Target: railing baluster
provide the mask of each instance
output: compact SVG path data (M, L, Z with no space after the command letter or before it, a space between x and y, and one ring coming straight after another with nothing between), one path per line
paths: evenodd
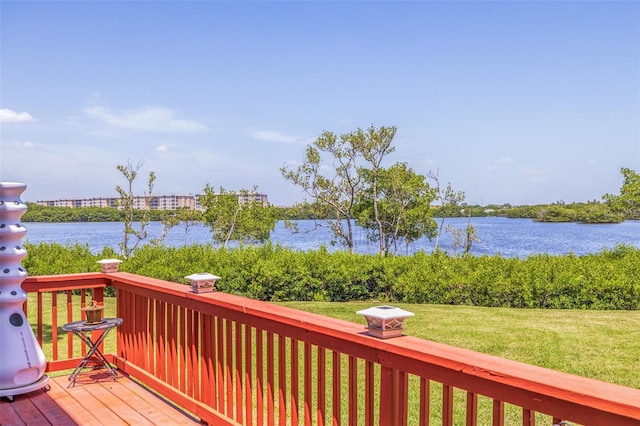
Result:
M374 392L375 388L374 377L374 363L370 361L366 361L365 366L365 390L364 388L365 396L365 425L371 425L375 424L374 419L375 414L374 399L375 397Z
M140 295L134 295L135 312L134 317L135 317L136 329L134 336L135 336L134 343L137 348L140 348L136 352L134 359L135 363L142 368L146 367L145 366L144 361L144 351L146 347L145 345L144 336L145 331L144 324L144 310L143 303L144 297Z
M138 351L134 349L139 347L137 332L139 325L137 322L138 318L136 312L139 308L137 304L138 295L131 293L128 301L130 305L130 309L128 313L127 311L130 327L130 334L129 350L127 353L130 361L138 365L137 359L139 356Z
M286 426L287 414L287 405L286 396L287 388L286 384L287 380L286 349L286 338L282 335L278 335L278 373L279 381L278 385L279 425L282 426Z
M127 314L129 305L126 302L128 298L128 292L118 288L116 291L116 317L127 318L119 328L118 332L116 334L116 342L117 348L116 352L118 356L123 358L126 362L126 355L128 352L128 340L130 333L130 318Z
M310 425L313 423L312 406L313 399L312 382L312 347L310 343L306 342L304 344L304 425Z
M266 333L267 340L266 345L267 343L267 425L272 426L275 424L275 417L274 400L275 396L274 389L275 384L274 381L275 370L274 349L274 335L271 331Z
M80 304L81 308L87 307L87 303L86 296L87 291L88 290L85 289L81 290L80 300ZM84 357L87 353L87 349L86 345L84 341L81 341L80 346L80 351L82 356ZM81 320L86 320L86 312L81 310ZM72 334L68 333L68 339L71 340L71 335Z
M127 291L120 291L118 295L123 298L121 303L122 309L118 311L118 315L122 315L123 318L127 318L127 321L124 321L120 327L121 331L124 325L124 332L125 337L123 340L124 344L123 345L124 352L120 355L126 358L127 361L133 361L133 355L135 350L133 338L134 337L135 323L136 319L134 314L133 294Z
M536 413L531 410L524 408L523 409L523 420L522 422L523 426L535 426L535 414Z
M67 297L66 309L67 317L67 323L73 322L73 314L72 291L66 291ZM69 333L67 333L67 358L73 358L73 346L74 342Z
M139 295L134 295L134 304L135 308L134 313L135 322L134 345L138 349L133 357L134 363L144 369L144 351L146 347L144 340L144 331L145 333L143 314L144 316L143 296Z
M104 291L103 287L91 288L92 300L96 301L100 305L104 306ZM98 339L105 332L102 330L97 330L92 333L92 337L94 341ZM100 351L104 353L104 341L99 346ZM83 355L85 352L85 347L83 341ZM84 295L84 290L83 293Z
M349 397L348 412L349 420L348 422L349 426L356 426L358 419L358 377L357 358L353 356L349 356L349 371L348 375L349 385L348 384L349 392Z
M493 416L492 425L495 426L504 426L504 402L497 400L493 399L493 413L492 418Z
M216 354L217 388L217 395L218 399L217 404L217 409L223 413L225 409L225 401L224 364L224 320L220 317L216 317L216 324L217 346Z
M180 343L182 347L182 361L183 369L182 367L183 377L181 391L187 395L192 396L191 392L193 380L191 366L191 358L192 346L191 342L192 312L189 308L182 308L181 335Z
M214 363L212 357L212 346L214 341L211 339L214 337L212 323L212 316L201 312L200 342L201 340L201 371L200 392L203 402L209 406L215 407L215 378Z
M236 404L236 421L243 424L243 382L242 384L243 376L243 352L242 325L236 322L235 325L235 383L236 398L235 396Z
M169 386L178 387L178 331L179 327L178 320L178 305L171 305L169 322L167 324L167 337L169 341L169 362L167 366L167 371L169 374Z
M298 350L299 342L295 339L291 339L290 344L290 362L291 380L290 403L290 408L291 426L297 426L299 422L299 357Z
M398 401L397 405L399 410L397 414L398 425L407 425L408 419L408 375L406 372L396 369L393 374L397 375L397 389Z
M477 426L478 404L477 406L478 400L478 394L471 392L467 392L466 411L466 426Z
M245 339L245 398L245 417L247 426L253 426L253 392L252 379L253 349L254 347L252 343L253 328L248 325L244 325Z
M395 411L397 408L394 404L398 401L394 401L393 376L393 371L390 367L382 366L380 374L380 381L379 385L380 389L380 411L379 416L380 420L380 424L389 425L395 425L396 418L395 417Z
M443 426L449 426L453 425L453 387L449 385L443 384L443 390L442 404L443 420L442 422Z
M145 321L146 339L147 343L145 355L145 364L148 372L153 372L155 369L155 363L154 359L156 343L154 336L155 303L150 298L145 298L145 304L146 310Z
M42 292L37 292L37 320L38 324L37 326L38 342L42 348L43 342L43 310L44 312L43 305L43 296Z
M57 303L57 292L53 291L51 294L51 300L52 322L51 328L52 340L52 356L53 360L59 360L58 347L58 321L57 314L58 316ZM67 333L67 337L69 340L71 332Z
M264 357L263 353L264 349L263 336L264 331L260 329L256 329L256 397L257 425L262 426L264 423Z
M167 370L166 359L166 332L164 319L165 317L165 305L162 301L156 300L155 303L156 307L155 310L156 316L155 320L156 328L155 326L156 344L156 353L155 374L161 380L166 381L167 377L166 370Z
M317 377L317 395L316 418L316 425L325 425L326 405L326 349L319 346L317 348L317 369L316 373Z
M199 317L199 313L189 309L189 318L191 322L188 326L190 343L188 347L190 350L190 394L195 400L200 400L200 372L198 360L201 359L201 355L199 347L199 330L200 326Z
M332 381L332 397L333 415L332 424L336 426L340 424L341 408L341 379L341 366L340 364L341 360L340 353L336 351L332 351L332 370L333 374Z
M419 424L423 426L428 426L430 422L430 380L422 377L420 379L420 420Z
M225 320L225 347L226 351L225 356L225 368L226 402L226 415L232 418L234 413L233 409L234 403L233 399L234 395L234 384L233 377L234 379L233 368L233 324L231 320Z
M179 368L180 376L178 389L187 395L187 382L188 378L187 371L187 364L188 360L186 352L187 344L186 336L187 336L186 324L187 320L187 308L183 307L179 307L179 341Z

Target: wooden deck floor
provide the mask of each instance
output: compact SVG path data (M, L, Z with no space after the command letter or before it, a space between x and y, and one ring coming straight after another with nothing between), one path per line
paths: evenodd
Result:
M10 402L7 398L0 398L0 426L27 425L110 425L189 425L200 424L198 420L175 408L127 377L120 376L116 382L106 377L89 377L80 375L74 387L68 388L68 376L52 377L49 381L50 389L34 391L28 394L14 396L14 401Z

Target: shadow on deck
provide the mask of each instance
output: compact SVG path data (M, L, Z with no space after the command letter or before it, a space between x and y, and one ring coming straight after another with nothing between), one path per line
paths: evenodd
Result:
M98 370L92 373L80 375L77 380L75 386L68 388L69 376L51 377L47 388L21 395L16 395L12 403L6 398L0 398L0 422L1 426L26 425L154 425L188 425L201 424L199 420L165 401L119 371L117 381L114 381L102 371Z

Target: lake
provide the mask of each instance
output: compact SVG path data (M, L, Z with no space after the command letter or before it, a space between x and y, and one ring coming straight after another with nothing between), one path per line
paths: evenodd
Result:
M486 255L500 254L506 257L524 257L537 253L560 254L573 253L579 255L599 252L605 248L612 248L621 243L640 248L640 221L627 221L617 224L541 223L526 219L511 219L503 217L472 218L471 223L477 230L480 241L473 244L471 253L475 255ZM123 224L118 222L29 223L25 221L24 225L28 231L25 240L31 243L59 243L63 245L77 243L88 246L93 253L101 251L103 247L111 247L117 251L123 235ZM314 220L296 221L300 231L294 234L284 226L283 222L278 222L271 236L272 243L303 251L314 250L324 245L329 251L344 250L342 246L330 246L332 234L326 226L316 227ZM185 228L181 225L170 230L165 240L165 245L178 247L187 244L203 244L212 243L210 230L201 224L191 227L185 237ZM361 253L377 253L377 244L367 241L365 231L356 228L356 252ZM419 251L432 252L436 240L421 239L410 245L407 251L403 246L397 254L412 254ZM450 233L443 231L439 247L451 253L453 240ZM444 229L448 224L463 230L467 224L467 218L445 219ZM153 221L150 225L151 238L160 237L162 228L161 223ZM327 224L320 220L318 224Z

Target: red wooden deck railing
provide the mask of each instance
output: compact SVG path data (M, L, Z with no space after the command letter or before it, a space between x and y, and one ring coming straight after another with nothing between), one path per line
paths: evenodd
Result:
M121 370L210 424L279 425L318 424L370 425L485 424L501 425L515 421L521 425L552 424L565 420L573 424L635 426L640 425L640 390L571 375L407 336L382 340L365 335L364 326L223 293L193 294L188 286L122 272L107 274L95 273L27 278L22 287L29 292L66 292L68 318L72 317L71 291L91 289L92 298L100 300L104 286L116 288L117 315L125 320L117 330L117 353L109 357ZM72 354L71 336L67 336L67 356L62 355L57 342L66 338L57 334L58 324L52 324L53 353L49 371L73 367L80 360ZM38 297L38 318L28 318L42 341L42 298ZM58 309L58 301L52 301L52 310Z

